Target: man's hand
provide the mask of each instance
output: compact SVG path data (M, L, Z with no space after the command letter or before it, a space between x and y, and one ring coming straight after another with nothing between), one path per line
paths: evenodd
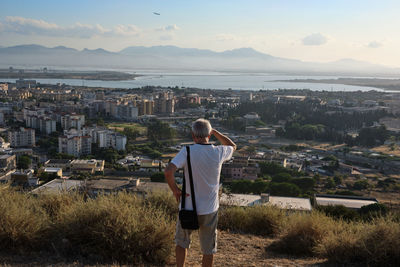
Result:
M216 130L214 129L212 129L210 133L210 134L215 136L218 141L223 145L232 146L236 151L236 144L228 137L222 134Z
M175 182L175 179L174 174L177 169L177 167L172 163L171 163L165 168L164 172L166 180L172 192L178 203L179 203L182 193L181 189L179 189ZM186 194L186 196L189 196L189 194Z
M176 199L177 202L179 203L182 193L182 192L178 187L177 189L173 191L173 194Z

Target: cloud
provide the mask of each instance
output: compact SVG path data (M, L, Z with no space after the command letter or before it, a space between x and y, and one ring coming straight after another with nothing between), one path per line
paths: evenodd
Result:
M174 25L170 25L163 27L162 27L155 29L156 31L167 32L172 32L176 31L180 29L176 24L172 24Z
M317 46L322 45L328 42L328 38L323 35L319 33L315 33L310 35L309 35L303 38L302 41L303 45L312 46Z
M383 46L383 44L379 42L375 41L372 41L366 45L368 48L378 48Z
M216 35L216 40L219 41L223 42L226 41L233 41L238 40L240 39L236 36L232 34L225 34L224 33Z
M53 23L45 22L47 21L20 17L13 17L7 16L3 22L0 22L0 32L14 33L24 35L36 35L56 37L90 38L96 36L132 36L140 34L140 29L134 25L118 25L112 29L108 29L99 24L93 25L77 23L73 25L65 27Z
M159 37L161 38L158 38L162 41L168 41L174 39L174 36L171 34L167 34L169 35L163 35Z

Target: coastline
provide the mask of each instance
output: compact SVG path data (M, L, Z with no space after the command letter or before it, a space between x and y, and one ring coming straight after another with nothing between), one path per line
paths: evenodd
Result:
M21 79L19 78L28 79L66 79L89 80L112 81L119 81L134 80L138 77L142 75L113 71L51 71L47 72L35 70L29 70L21 72L16 69L10 72L10 69L0 69L0 78L7 79Z
M336 79L302 79L280 80L276 80L276 82L280 82L303 83L308 83L331 84L340 84L354 86L365 86L372 87L380 89L389 90L393 90L397 91L400 90L400 79L392 79L370 78L338 78Z

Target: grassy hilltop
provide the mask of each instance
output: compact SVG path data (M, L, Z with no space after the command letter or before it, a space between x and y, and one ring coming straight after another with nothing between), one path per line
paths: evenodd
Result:
M44 196L33 196L29 194L17 192L3 186L0 190L0 260L4 263L4 256L9 259L13 255L26 255L43 263L55 257L58 262L76 261L91 264L131 264L160 265L171 264L174 248L173 239L177 206L171 194L155 193L145 199L122 193L90 199L79 193ZM329 217L317 211L310 213L289 213L266 205L247 208L232 207L220 209L219 228L222 232L221 247L225 246L227 241L223 238L230 233L236 233L236 236L255 236L234 246L247 250L257 242L267 239L271 241L261 249L267 252L273 252L284 257L313 257L322 259L322 262L345 263L354 263L373 266L397 266L400 262L400 220L393 215L373 216L363 220L349 221ZM229 254L230 265L240 265L235 259L239 255ZM225 254L223 248L217 254Z

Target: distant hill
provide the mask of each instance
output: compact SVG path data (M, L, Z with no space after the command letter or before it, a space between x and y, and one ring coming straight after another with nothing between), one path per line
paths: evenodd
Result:
M111 52L100 48L92 50L88 49L79 50L62 46L50 48L33 44L31 45L21 45L9 47L0 47L0 67L17 66L33 66L80 67L98 69L153 69L186 70L225 71L284 73L297 74L326 74L349 75L395 75L400 73L400 69L395 69L350 59L345 59L327 63L316 63L277 57L259 52L251 48L242 48L218 52L204 49L188 48L182 48L174 46L154 46L150 47L138 46L128 47L118 52Z

